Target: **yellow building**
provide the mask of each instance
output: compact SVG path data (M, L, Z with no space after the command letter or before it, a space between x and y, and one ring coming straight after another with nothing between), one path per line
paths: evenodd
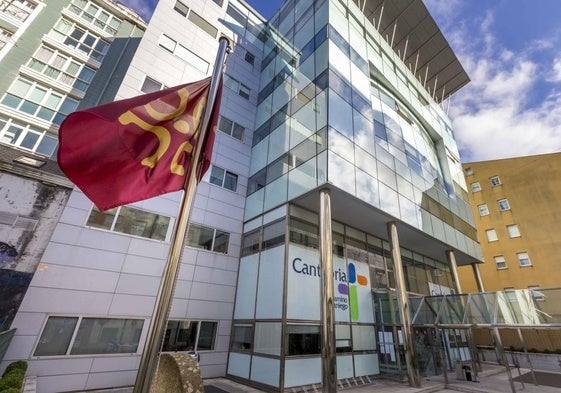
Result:
M561 153L557 153L469 163L463 165L469 192L469 197L484 258L484 262L479 267L485 291L491 291L515 289L561 287ZM478 290L472 269L468 267L460 267L459 272L463 292L474 292Z

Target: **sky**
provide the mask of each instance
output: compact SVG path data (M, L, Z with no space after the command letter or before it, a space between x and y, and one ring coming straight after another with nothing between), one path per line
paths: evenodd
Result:
M448 107L460 153L462 162L470 162L556 152L561 152L561 22L561 0L424 0L425 4L441 29L471 79L470 83L452 96ZM126 5L134 9L148 20L157 0L120 0ZM282 0L248 0L249 4L266 18L270 17Z

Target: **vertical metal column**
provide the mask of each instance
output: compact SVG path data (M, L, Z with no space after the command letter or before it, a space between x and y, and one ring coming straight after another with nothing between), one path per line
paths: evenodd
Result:
M457 266L454 251L450 250L446 250L446 257L450 267L455 284L455 289L457 294L461 294L462 292L461 286L457 270Z
M528 354L526 344L520 328L517 328L517 332L520 340L530 368L531 372L532 378L534 385L538 386L537 380L535 374L533 364L530 355Z
M467 329L466 333L468 345L471 355L473 374L474 372L474 380L478 380L478 372L481 368L481 364L471 329ZM455 284L455 289L458 295L462 293L461 285L459 280L459 276L457 270L457 265L454 252L453 250L446 250L446 257L450 267Z
M335 393L337 390L335 334L334 327L334 277L333 273L331 212L330 193L328 189L321 189L320 194L320 244L321 266L322 324L322 388L324 393Z
M396 291L400 316L403 327L402 328L406 362L409 384L412 387L421 387L419 373L415 356L414 341L412 335L412 323L404 276L399 243L396 224L395 222L388 222L387 225L388 238L389 240L394 267L394 272L396 284Z
M471 264L476 282L477 286L479 292L485 292L485 291L482 279L478 266L478 264L474 263L472 264Z
M508 360L506 356L498 328L494 327L490 329L490 333L493 338L495 345L500 357L500 360L506 368L507 374L511 388L512 393L516 393L516 391L509 364Z

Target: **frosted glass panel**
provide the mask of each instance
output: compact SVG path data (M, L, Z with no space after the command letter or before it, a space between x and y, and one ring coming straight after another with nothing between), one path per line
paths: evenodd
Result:
M379 368L378 354L362 354L360 355L354 355L355 373L356 377L367 375L374 375L380 373Z
M284 270L284 253L285 247L283 245L267 250L261 253L259 271L258 293L257 300L256 318L261 319L278 319L282 318L282 301Z
M288 269L287 302L287 319L316 320L320 320L320 290L319 251L291 245L289 246Z
M307 385L322 382L321 367L321 358L300 359L287 359L285 362L285 376L284 380L285 384L285 388L289 387Z
M243 354L234 353L230 353L229 357L228 374L234 375L242 378L249 379L249 370L250 366L251 356Z
M289 182L288 199L290 200L314 188L317 184L316 177L316 158L314 157L298 167L289 172Z
M357 351L364 350L376 350L376 343L375 330L374 326L354 325L352 326L353 342L353 350Z
M337 364L337 379L350 378L354 377L353 362L353 355L347 355L345 356L337 356L336 362Z
M272 386L277 387L279 386L280 368L280 360L278 359L265 358L253 356L252 363L251 376L251 380L263 383Z
M236 301L234 319L254 319L254 307L256 294L259 254L254 254L240 259Z

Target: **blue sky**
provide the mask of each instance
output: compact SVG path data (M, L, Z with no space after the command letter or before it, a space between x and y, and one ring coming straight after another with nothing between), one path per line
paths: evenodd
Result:
M561 23L561 0L423 0L442 30L470 77L472 81L452 97L449 107L449 114L452 119L463 162L477 161L561 151ZM250 4L267 19L277 7L282 0L249 0ZM147 18L151 13L156 0L120 0Z

